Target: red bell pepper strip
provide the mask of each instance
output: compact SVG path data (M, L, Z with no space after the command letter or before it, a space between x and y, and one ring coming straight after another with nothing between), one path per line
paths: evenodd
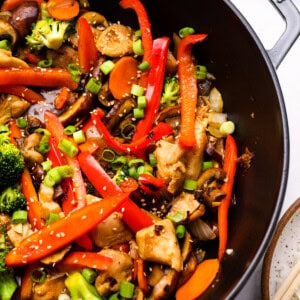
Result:
M122 8L127 9L133 9L135 12L137 16L141 33L143 49L144 49L143 62L148 62L149 64L151 63L152 49L153 44L152 41L151 25L149 21L147 13L144 6L143 5L139 0L121 0L119 4ZM146 72L142 72L139 84L140 85L144 87L147 87L148 81L148 76L149 70L144 71Z
M103 111L98 108L91 113L93 123L96 127L99 132L103 134L105 140L108 146L117 152L130 153L139 157L143 157L146 147L152 142L158 141L160 139L164 136L166 136L172 133L172 128L169 124L161 122L156 125L149 133L137 140L132 143L128 144L123 144L117 141L110 133L101 119L104 115Z
M93 252L84 252L76 251L69 254L61 261L57 264L58 269L60 269L65 272L66 269L83 268L90 268L99 270L103 271L108 270L108 269L111 265L113 261L112 258Z
M147 103L145 110L145 117L138 122L135 133L133 137L133 141L137 140L142 137L146 135L152 128L154 121L156 115L159 109L162 90L163 88L165 71L168 51L170 39L166 37L162 37L154 40L153 45L151 60L151 69L150 67L148 82L145 97L146 95Z
M152 175L148 174L141 174L138 178L139 183L141 184L141 188L146 192L149 194L154 194L158 196L159 197L161 189L164 187L165 187L165 180L162 178L158 178Z
M104 197L108 197L116 194L122 192L122 190L109 176L94 157L88 152L83 152L78 155L78 158L81 169L98 192ZM123 218L126 224L135 232L143 228L153 225L152 219L143 211L129 198L123 203L120 212L123 214Z
M85 73L89 72L91 68L94 64L97 59L98 55L98 51L96 47L95 42L94 36L90 26L88 22L84 17L80 17L78 20L78 54L79 64L81 72Z
M223 256L226 249L227 244L228 226L228 213L231 201L232 195L232 191L234 183L234 179L236 171L237 161L237 148L235 140L231 135L227 135L226 140L224 161L223 164L223 169L227 175L227 179L222 186L222 190L226 193L226 197L222 200L220 205L218 208L218 217L219 239L219 248L218 257L220 261Z
M202 42L206 38L207 34L196 34L192 35L189 35L180 40L178 47L177 57L178 63L178 74L180 87L181 109L181 117L180 132L179 141L180 145L188 147L192 147L196 144L195 131L195 112L197 101L198 93L197 80L194 74L194 64L191 53L192 51L192 45L198 42Z
M25 239L21 241L20 245L12 249L5 257L5 262L8 267L19 266L26 265L39 260L53 253L63 247L71 243L81 236L87 233L98 224L108 217L112 212L119 210L121 206L128 197L128 194L122 193L102 199L82 208L72 211L69 215L54 222L36 232L35 232Z
M137 280L139 288L143 291L144 294L147 294L149 289L147 281L147 279L145 271L145 264L143 259L137 259L135 262L135 266L137 274Z
M85 200L86 194L86 190L84 181L80 170L78 161L76 157L72 158L65 154L64 156L66 163L74 169L74 174L72 177L72 189L74 192L75 197L75 201L74 205L78 208L85 206L86 202ZM45 128L49 131L54 138L57 144L58 144L60 140L64 139L68 139L72 141L70 138L63 133L64 128L62 124L56 115L50 111L46 111L44 115Z
M21 129L18 127L15 119L14 119L9 122L10 139L11 143L17 146L17 142L16 139L18 139L22 137Z
M70 74L67 70L63 69L55 68L0 68L0 86L11 85L27 85L32 86L51 87L55 87L66 86L72 90L77 89L78 85L72 78Z
M41 203L40 203L34 186L32 180L31 176L27 168L26 167L22 174L21 179L22 192L24 195L27 203L28 217L30 223L33 228L41 229L45 226L45 222L42 208Z
M34 104L45 100L43 96L40 94L24 86L14 85L9 85L5 86L0 86L0 93L5 93L15 95L23 98L27 101L32 104Z

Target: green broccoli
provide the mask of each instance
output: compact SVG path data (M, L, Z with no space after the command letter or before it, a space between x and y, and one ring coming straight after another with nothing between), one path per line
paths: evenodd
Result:
M179 81L177 77L166 77L163 88L163 92L160 103L163 108L176 105L179 98L179 92L180 90Z
M26 207L26 201L25 197L21 191L21 187L20 184L15 184L14 186L10 186L3 190L1 194L0 195L0 211L1 213L5 213L11 215L14 211L19 210L25 209Z
M104 298L99 295L95 287L91 284L83 277L81 273L77 272L75 272L68 276L69 277L65 280L65 284L70 293L71 299L74 300L103 300Z
M44 47L55 50L59 49L68 36L69 31L68 30L71 26L71 22L67 21L55 20L51 18L42 19L37 21L34 26L32 30L31 35L26 35L26 40L29 47L34 50L40 50Z
M18 182L25 167L24 159L20 149L11 143L4 143L0 145L0 189L9 186L11 186Z

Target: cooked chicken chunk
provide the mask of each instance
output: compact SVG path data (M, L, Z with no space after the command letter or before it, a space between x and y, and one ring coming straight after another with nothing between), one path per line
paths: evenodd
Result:
M103 248L112 246L118 244L129 242L133 237L132 233L122 220L122 213L115 212L98 225L92 230L91 235L93 242L98 246Z
M8 237L11 242L15 247L19 246L20 242L27 237L33 233L33 232L29 223L20 224L22 223L15 224L12 224L11 222L9 230L7 232Z
M115 292L119 290L121 281L130 281L132 278L133 267L133 263L131 257L127 253L111 249L104 249L99 252L99 254L112 258L113 262L109 269L100 273L96 279L95 286L100 295L103 296L110 294L111 292Z
M169 219L165 219L157 222L153 225L137 232L136 237L138 248L139 254L142 259L155 262L160 263L167 265L171 267L177 271L181 271L182 267L182 259L179 244L176 236L174 227L172 223Z

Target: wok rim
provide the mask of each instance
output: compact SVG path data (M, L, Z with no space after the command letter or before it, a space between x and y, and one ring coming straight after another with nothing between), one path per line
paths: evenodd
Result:
M227 298L232 299L237 296L242 289L246 284L263 257L272 238L279 219L285 195L288 177L290 153L289 130L288 120L284 98L276 71L272 61L261 41L247 20L230 0L224 0L225 3L233 13L237 16L239 20L248 32L258 48L261 55L267 67L273 82L275 91L277 95L277 99L279 104L281 116L283 135L283 153L282 176L280 183L280 188L277 197L276 205L271 219L269 225L262 242L259 247L254 257L243 275L238 282L229 293Z

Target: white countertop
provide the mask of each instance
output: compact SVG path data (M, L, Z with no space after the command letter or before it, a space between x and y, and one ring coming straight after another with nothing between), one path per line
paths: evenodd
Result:
M300 122L300 38L298 38L277 70L278 77L284 97L288 117L290 140L290 160L288 180L281 216L285 211L300 195L300 161L299 157L300 153L300 129L299 131ZM248 21L260 39L266 49L271 49L285 29L285 22L269 0L231 0L234 5L238 8ZM257 300L261 299L260 292L261 262L236 300ZM294 3L300 11L300 0L293 0Z

